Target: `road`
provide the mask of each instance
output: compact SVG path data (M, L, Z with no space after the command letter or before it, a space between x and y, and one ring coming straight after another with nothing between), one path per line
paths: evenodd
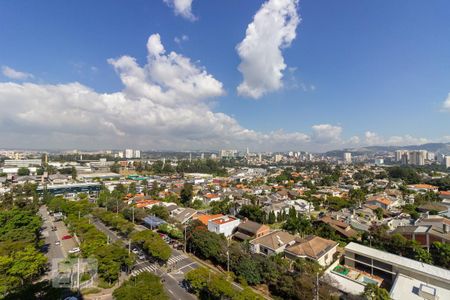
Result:
M170 298L174 300L197 299L194 295L191 294L181 287L181 284L184 279L184 274L193 269L197 268L198 264L190 258L181 252L174 249L172 249L172 254L167 263L167 272L158 263L152 262L146 259L143 260L137 259L136 263L133 267L131 275L133 276L146 271L154 273L162 278L165 290L168 292ZM114 242L118 240L122 240L125 246L128 246L128 240L122 238L109 228L99 221L93 221L92 222L96 227L99 230L108 236L111 242Z

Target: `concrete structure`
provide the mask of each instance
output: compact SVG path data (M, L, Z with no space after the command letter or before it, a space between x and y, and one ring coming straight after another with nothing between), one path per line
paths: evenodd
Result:
M218 234L224 234L225 237L228 237L232 235L240 223L240 220L234 217L228 216L222 216L217 218L209 220L208 223L208 230L212 232L214 232Z
M444 165L447 167L445 168L450 168L450 156L445 156L444 161Z
M17 168L23 167L40 166L42 165L42 160L40 159L25 159L21 160L5 160L4 162L4 166L7 167L19 167Z
M449 289L450 285L450 270L445 269L393 254L351 242L345 248L345 265L364 271L372 275L379 276L389 283L393 284L398 274L401 274L437 287Z

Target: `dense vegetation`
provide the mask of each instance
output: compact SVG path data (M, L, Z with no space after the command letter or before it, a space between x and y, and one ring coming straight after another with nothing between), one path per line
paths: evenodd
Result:
M131 241L145 251L150 255L155 258L165 262L170 258L171 254L171 250L169 245L156 233L150 230L146 230L138 232L134 232L130 235Z
M113 295L114 299L119 300L164 300L169 299L167 295L164 290L163 286L160 281L160 278L157 276L148 272L143 272L138 275L127 280L118 288L114 290Z
M33 281L39 277L45 270L47 262L45 255L38 250L43 246L40 239L40 229L42 225L42 221L40 217L36 215L36 211L28 208L24 209L13 208L9 210L0 211L0 298L12 293L17 293L22 291L31 285Z
M222 299L245 300L263 300L264 298L254 292L248 287L244 288L241 292L237 292L232 285L223 274L218 275L205 268L201 267L191 271L186 274L186 279L192 292L193 292L201 299Z

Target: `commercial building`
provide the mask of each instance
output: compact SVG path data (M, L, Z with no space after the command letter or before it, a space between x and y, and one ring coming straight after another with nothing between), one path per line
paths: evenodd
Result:
M26 167L26 168L34 166L41 166L42 164L42 160L40 159L24 159L22 160L5 160L4 162L4 166L7 167L18 167L18 168L22 167Z

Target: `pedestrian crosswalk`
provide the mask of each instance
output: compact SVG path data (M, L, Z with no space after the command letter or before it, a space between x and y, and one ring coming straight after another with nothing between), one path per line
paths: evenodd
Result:
M132 271L131 275L134 276L136 276L143 272L154 272L158 269L158 265L156 264L150 264L152 265L147 265L138 269Z
M135 266L135 270L133 270L131 274L132 276L136 276L141 273L146 271L151 272L156 272L157 269L159 269L159 265L156 263L150 264L146 262L142 263ZM167 264L169 266L171 266L182 260L186 259L188 257L185 255L181 254L179 255L173 256L168 259Z
M187 256L182 254L179 255L170 257L168 260L167 264L170 265L177 263L177 262L187 258Z

